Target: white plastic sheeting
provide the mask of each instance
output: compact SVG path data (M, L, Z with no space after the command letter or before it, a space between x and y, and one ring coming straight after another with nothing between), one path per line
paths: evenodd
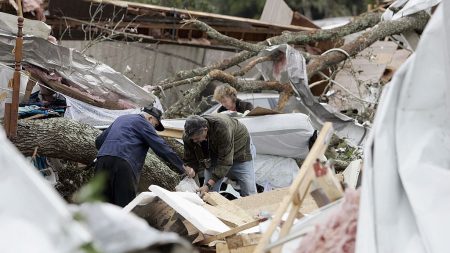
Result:
M263 186L265 191L269 191L277 188L281 188L290 186L293 180L298 173L299 172L299 168L295 160L291 158L279 157L280 156L265 155L257 154L254 162L256 183Z
M121 110L112 110L94 106L86 103L64 95L68 107L65 112L64 117L72 119L76 121L88 124L95 127L106 127L110 125L116 118L122 115L140 113L140 108ZM158 98L155 97L155 102L154 106L162 111L162 106Z
M383 21L384 20L395 20L418 12L424 10L428 10L442 1L440 0L398 0L389 6L392 8L401 8L400 10L394 13L391 9L388 8L382 16Z
M120 208L112 204L96 203L87 203L77 207L77 212L82 216L84 221L92 234L94 239L94 246L101 252L115 253L130 252L137 250L144 249L152 245L176 244L181 248L181 252L191 252L191 245L186 241L180 238L178 234L170 232L161 232L149 226L145 220L139 218L134 214L125 212Z
M152 228L143 220L131 214L126 213L119 207L104 203L86 204L79 206L72 206L71 211L65 202L7 139L1 127L0 128L0 214L0 252L5 253L81 253L83 245L92 243L95 248L101 252L120 253L143 249L155 245L175 244L180 250L179 252L192 252L192 247L188 242L180 238L177 234L160 232ZM74 213L83 219L79 221L74 219Z
M12 88L9 88L8 85L9 81L13 78L14 70L14 69L10 67L3 64L0 64L0 119L4 117L5 102L6 103L7 102L11 103L12 93ZM28 81L28 76L22 73L21 74L21 85L19 93L19 100L20 98L21 100L24 95L26 87L26 85Z
M448 237L450 233L450 202L448 198L450 194L450 102L449 98L450 92L450 3L444 0L436 11L423 33L416 52L402 67L387 86L379 106L373 127L366 146L358 229L356 252L366 253L403 252L415 253L430 252L448 252L450 248Z
M77 252L81 245L91 240L90 234L83 227L73 220L72 215L67 208L65 203L59 195L46 182L30 164L7 139L1 127L0 130L0 208L0 252L5 253L9 252L13 253L22 252Z
M271 155L294 158L305 158L309 151L308 144L309 139L313 135L314 130L307 115L300 113L292 113L288 114L280 114L239 118L239 121L246 126L252 138L253 144L255 145L257 154L264 154Z

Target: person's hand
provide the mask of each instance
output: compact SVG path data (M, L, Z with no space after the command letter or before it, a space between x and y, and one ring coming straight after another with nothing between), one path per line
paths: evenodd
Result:
M195 170L192 168L188 166L184 165L183 167L187 176L190 178L196 177L195 176Z
M207 185L203 185L203 186L199 188L196 192L198 192L200 196L200 198L204 198L202 197L206 194L205 193L209 192L209 187Z

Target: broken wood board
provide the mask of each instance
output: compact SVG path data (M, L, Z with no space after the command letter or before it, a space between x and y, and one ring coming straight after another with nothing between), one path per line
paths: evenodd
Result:
M240 218L245 223L247 223L255 220L252 215L231 201L227 199L219 193L217 192L210 192L206 194L205 195L203 199L203 200L208 203L218 208L219 209L224 210ZM239 224L242 225L244 224Z
M202 206L205 208L228 226L233 227L237 227L243 225L248 222L245 221L245 220L238 216L234 214L234 213L222 208L206 204L206 205Z
M165 126L165 130L160 132L157 132L159 136L175 138L178 139L182 139L183 134L184 130L184 129L177 128L173 127L169 127Z
M256 245L251 245L238 248L234 249L229 249L226 243L220 243L216 244L216 252L219 253L253 253L256 247Z
M238 227L233 228L227 231L216 235L210 236L203 240L198 243L201 244L205 245L210 243L214 241L221 240L234 235L245 230L252 228L258 225L259 225L259 223L264 221L268 219L264 218L263 219L255 220L253 221Z
M221 221L202 206L204 203L197 194L193 193L185 192L171 192L156 185L152 185L148 188L178 213L190 222L201 232L206 235L215 235L223 233L231 229Z
M227 245L228 249L237 249L258 244L258 243L262 236L262 234L258 233L255 233L251 234L240 234L228 237L226 240Z
M256 194L230 201L250 213L252 216L256 216L262 211L271 213L275 213L280 204L283 199L289 192L289 187L285 188L277 189L270 191ZM300 212L304 214L308 214L312 212L318 208L318 207L313 198L309 195L307 195L300 208Z

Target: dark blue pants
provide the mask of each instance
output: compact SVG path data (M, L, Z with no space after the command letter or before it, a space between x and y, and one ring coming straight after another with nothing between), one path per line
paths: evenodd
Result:
M103 172L107 175L107 179L103 193L106 201L113 204L123 207L125 206L135 198L137 190L137 183L135 178L131 167L127 161L121 158L112 156L103 156L97 158L95 169L95 173Z

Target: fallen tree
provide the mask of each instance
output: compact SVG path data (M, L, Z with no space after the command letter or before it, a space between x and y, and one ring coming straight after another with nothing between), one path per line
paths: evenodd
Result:
M72 161L87 165L91 164L97 155L97 151L95 147L95 138L100 134L100 130L94 128L86 124L81 123L64 118L50 118L52 119L34 120L19 120L18 125L18 133L17 137L11 140L19 150L26 156L32 156L35 149L37 147L39 155L44 156ZM155 184L170 190L173 190L180 180L178 174L173 171L154 154L149 152L146 157L140 180L139 191L147 191L150 184Z
M221 34L202 22L197 20L186 21L207 32L209 36L224 43L250 51L242 51L232 58L203 68L178 72L175 77L166 79L159 83L162 89L166 89L191 82L192 87L184 94L184 98L180 99L167 110L166 117L185 117L199 112L197 106L201 93L211 81L216 80L232 85L240 91L276 90L281 94L279 109L283 108L283 105L294 92L285 86L289 84L280 84L273 80L266 82L250 82L237 77L243 73L247 72L259 62L266 61L276 61L277 57L266 57L262 59L258 58L244 67L245 71L238 71L231 73L225 72L226 69L236 65L256 55L268 47L266 43L273 45L288 43L297 45L326 40L346 35L367 29L353 41L325 54L318 56L308 56L310 60L307 65L307 75L309 79L319 72L336 65L350 57L354 56L375 42L389 36L408 31L423 30L429 18L428 14L424 11L396 20L380 22L378 14L366 14L362 15L352 22L344 26L328 30L321 30L283 34L252 46L250 43L239 41Z

